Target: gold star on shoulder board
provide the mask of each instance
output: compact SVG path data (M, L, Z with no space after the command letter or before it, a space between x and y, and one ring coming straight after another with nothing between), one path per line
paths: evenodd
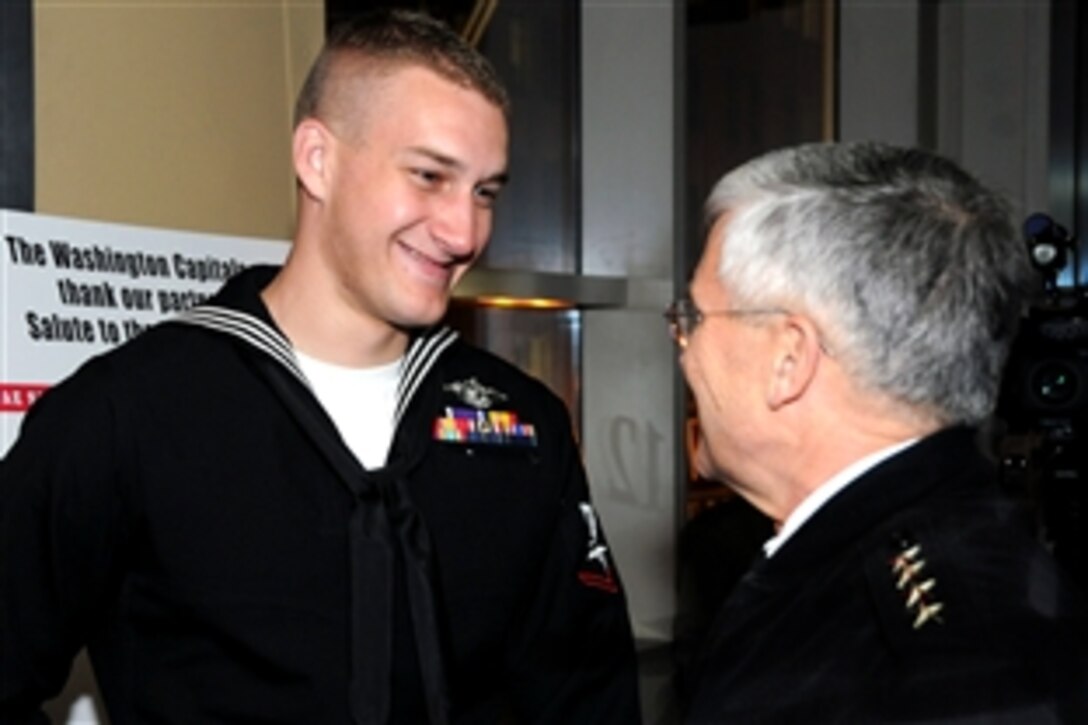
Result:
M890 559L890 569L896 589L903 593L906 612L912 624L913 629L917 630L931 622L943 624L941 614L945 605L936 599L935 592L937 582L934 577L923 578L922 573L926 566L921 545L911 541L908 537L897 536L894 544L898 551Z

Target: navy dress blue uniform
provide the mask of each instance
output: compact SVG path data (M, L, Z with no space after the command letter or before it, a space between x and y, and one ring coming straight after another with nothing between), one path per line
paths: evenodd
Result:
M595 514L565 407L543 384L440 327L415 336L406 354L398 397L396 429L386 467L368 471L352 456L314 395L258 296L276 270L264 267L240 273L207 305L145 332L123 347L95 359L37 401L25 420L22 434L0 466L0 723L38 722L40 703L60 691L77 650L86 645L112 723L379 723L610 722L625 725L639 720L635 656L622 586Z
M771 557L754 563L717 615L696 675L697 686L685 714L688 723L825 723L829 722L1088 723L1088 664L1084 603L1035 537L1021 510L998 491L995 467L978 451L974 430L953 427L930 436L871 469L832 498Z

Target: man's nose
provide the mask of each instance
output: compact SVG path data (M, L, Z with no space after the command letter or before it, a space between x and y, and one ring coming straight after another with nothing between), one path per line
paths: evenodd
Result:
M479 208L471 194L450 194L444 196L438 201L432 218L431 233L436 240L447 252L456 257L472 256L476 250L481 232L487 233L481 226L483 210Z

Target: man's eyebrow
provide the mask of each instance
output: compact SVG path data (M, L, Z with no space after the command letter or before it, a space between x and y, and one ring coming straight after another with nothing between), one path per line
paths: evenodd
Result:
M411 154L425 157L444 167L460 172L466 169L465 164L459 160L455 158L426 147L420 147L410 147L406 150ZM496 183L504 185L509 181L509 174L505 170L496 173L483 179L481 183Z
M459 169L463 168L464 164L455 158L426 147L413 146L415 147L408 147L407 152L410 154L425 157L443 166Z
M509 174L506 172L499 172L482 180L482 183L504 185L506 185L509 180Z

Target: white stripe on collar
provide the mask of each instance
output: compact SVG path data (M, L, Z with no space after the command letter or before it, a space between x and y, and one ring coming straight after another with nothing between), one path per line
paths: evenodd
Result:
M176 319L234 335L273 357L305 384L309 385L299 366L290 343L282 334L266 323L250 314L219 306L203 305L191 308L183 313Z
M233 335L269 355L283 366L308 388L310 384L301 369L289 340L273 327L250 314L229 308L213 305L199 305L180 314L175 320ZM429 330L413 339L405 355L397 392L397 400L394 418L394 426L398 425L403 413L422 381L445 349L458 339L458 333L445 325Z
M458 338L458 333L448 327L441 327L429 331L413 340L406 354L397 392L397 404L394 416L394 426L398 425L408 403L424 378L440 355Z

